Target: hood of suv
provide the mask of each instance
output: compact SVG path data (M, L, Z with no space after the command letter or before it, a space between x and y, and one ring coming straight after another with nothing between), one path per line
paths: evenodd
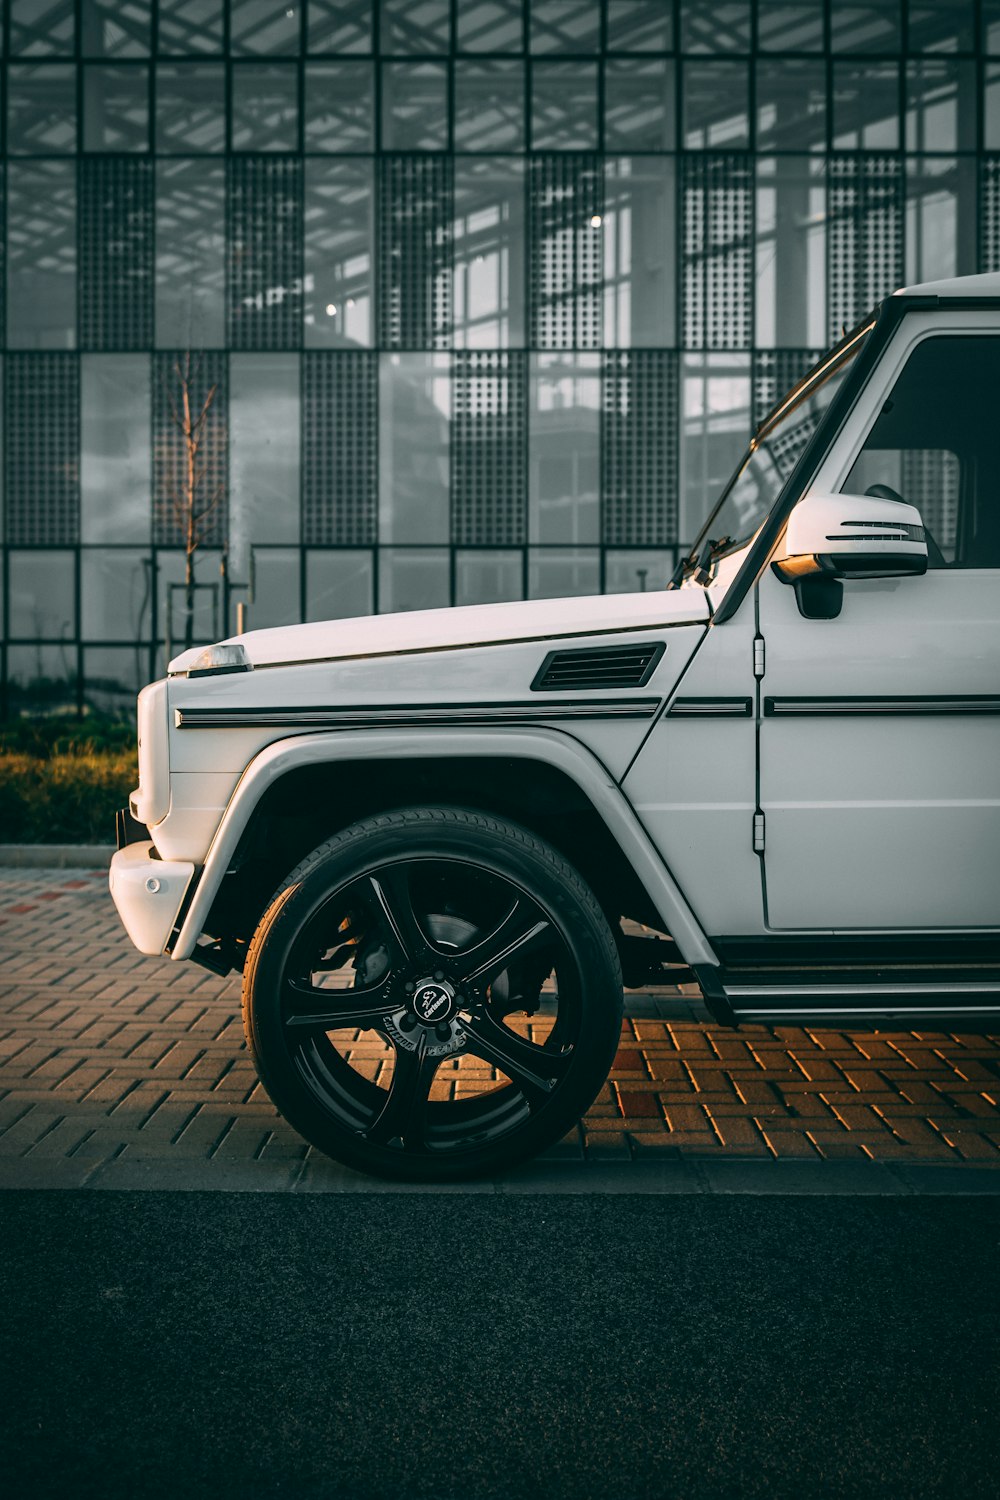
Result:
M449 608L346 619L259 630L227 638L227 643L241 643L254 667L289 665L306 662L404 654L538 640L557 640L707 621L710 612L704 590L680 590L567 598ZM168 665L170 674L183 674L194 664L203 648L197 647L178 656Z

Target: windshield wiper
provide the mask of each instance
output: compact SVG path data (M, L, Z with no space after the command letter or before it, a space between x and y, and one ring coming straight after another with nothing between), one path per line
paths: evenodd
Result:
M687 575L689 569L693 570L695 581L705 587L710 580L712 565L718 556L731 546L733 540L731 536L727 535L719 539L710 539L706 541L697 557L693 554L689 554L679 561L671 577L668 587L677 588Z

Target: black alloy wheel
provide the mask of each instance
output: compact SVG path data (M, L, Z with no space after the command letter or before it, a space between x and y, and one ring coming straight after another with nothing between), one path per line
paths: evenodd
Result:
M521 827L475 812L450 808L407 809L361 821L316 850L288 877L270 903L251 944L244 975L243 1010L247 1040L262 1080L279 1110L306 1139L337 1160L368 1173L407 1180L451 1181L500 1170L535 1154L566 1134L589 1106L607 1076L621 1034L622 984L616 945L593 893L560 854Z

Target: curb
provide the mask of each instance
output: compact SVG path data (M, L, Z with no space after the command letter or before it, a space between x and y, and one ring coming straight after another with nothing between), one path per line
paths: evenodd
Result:
M115 850L111 845L56 844L0 844L0 866L15 868L78 868L107 867Z

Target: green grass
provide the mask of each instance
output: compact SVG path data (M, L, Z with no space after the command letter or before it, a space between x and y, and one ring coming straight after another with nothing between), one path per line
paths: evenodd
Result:
M92 717L79 722L53 717L9 721L0 725L0 843L112 843L114 839L114 813L125 804L138 779L134 729L115 720Z

